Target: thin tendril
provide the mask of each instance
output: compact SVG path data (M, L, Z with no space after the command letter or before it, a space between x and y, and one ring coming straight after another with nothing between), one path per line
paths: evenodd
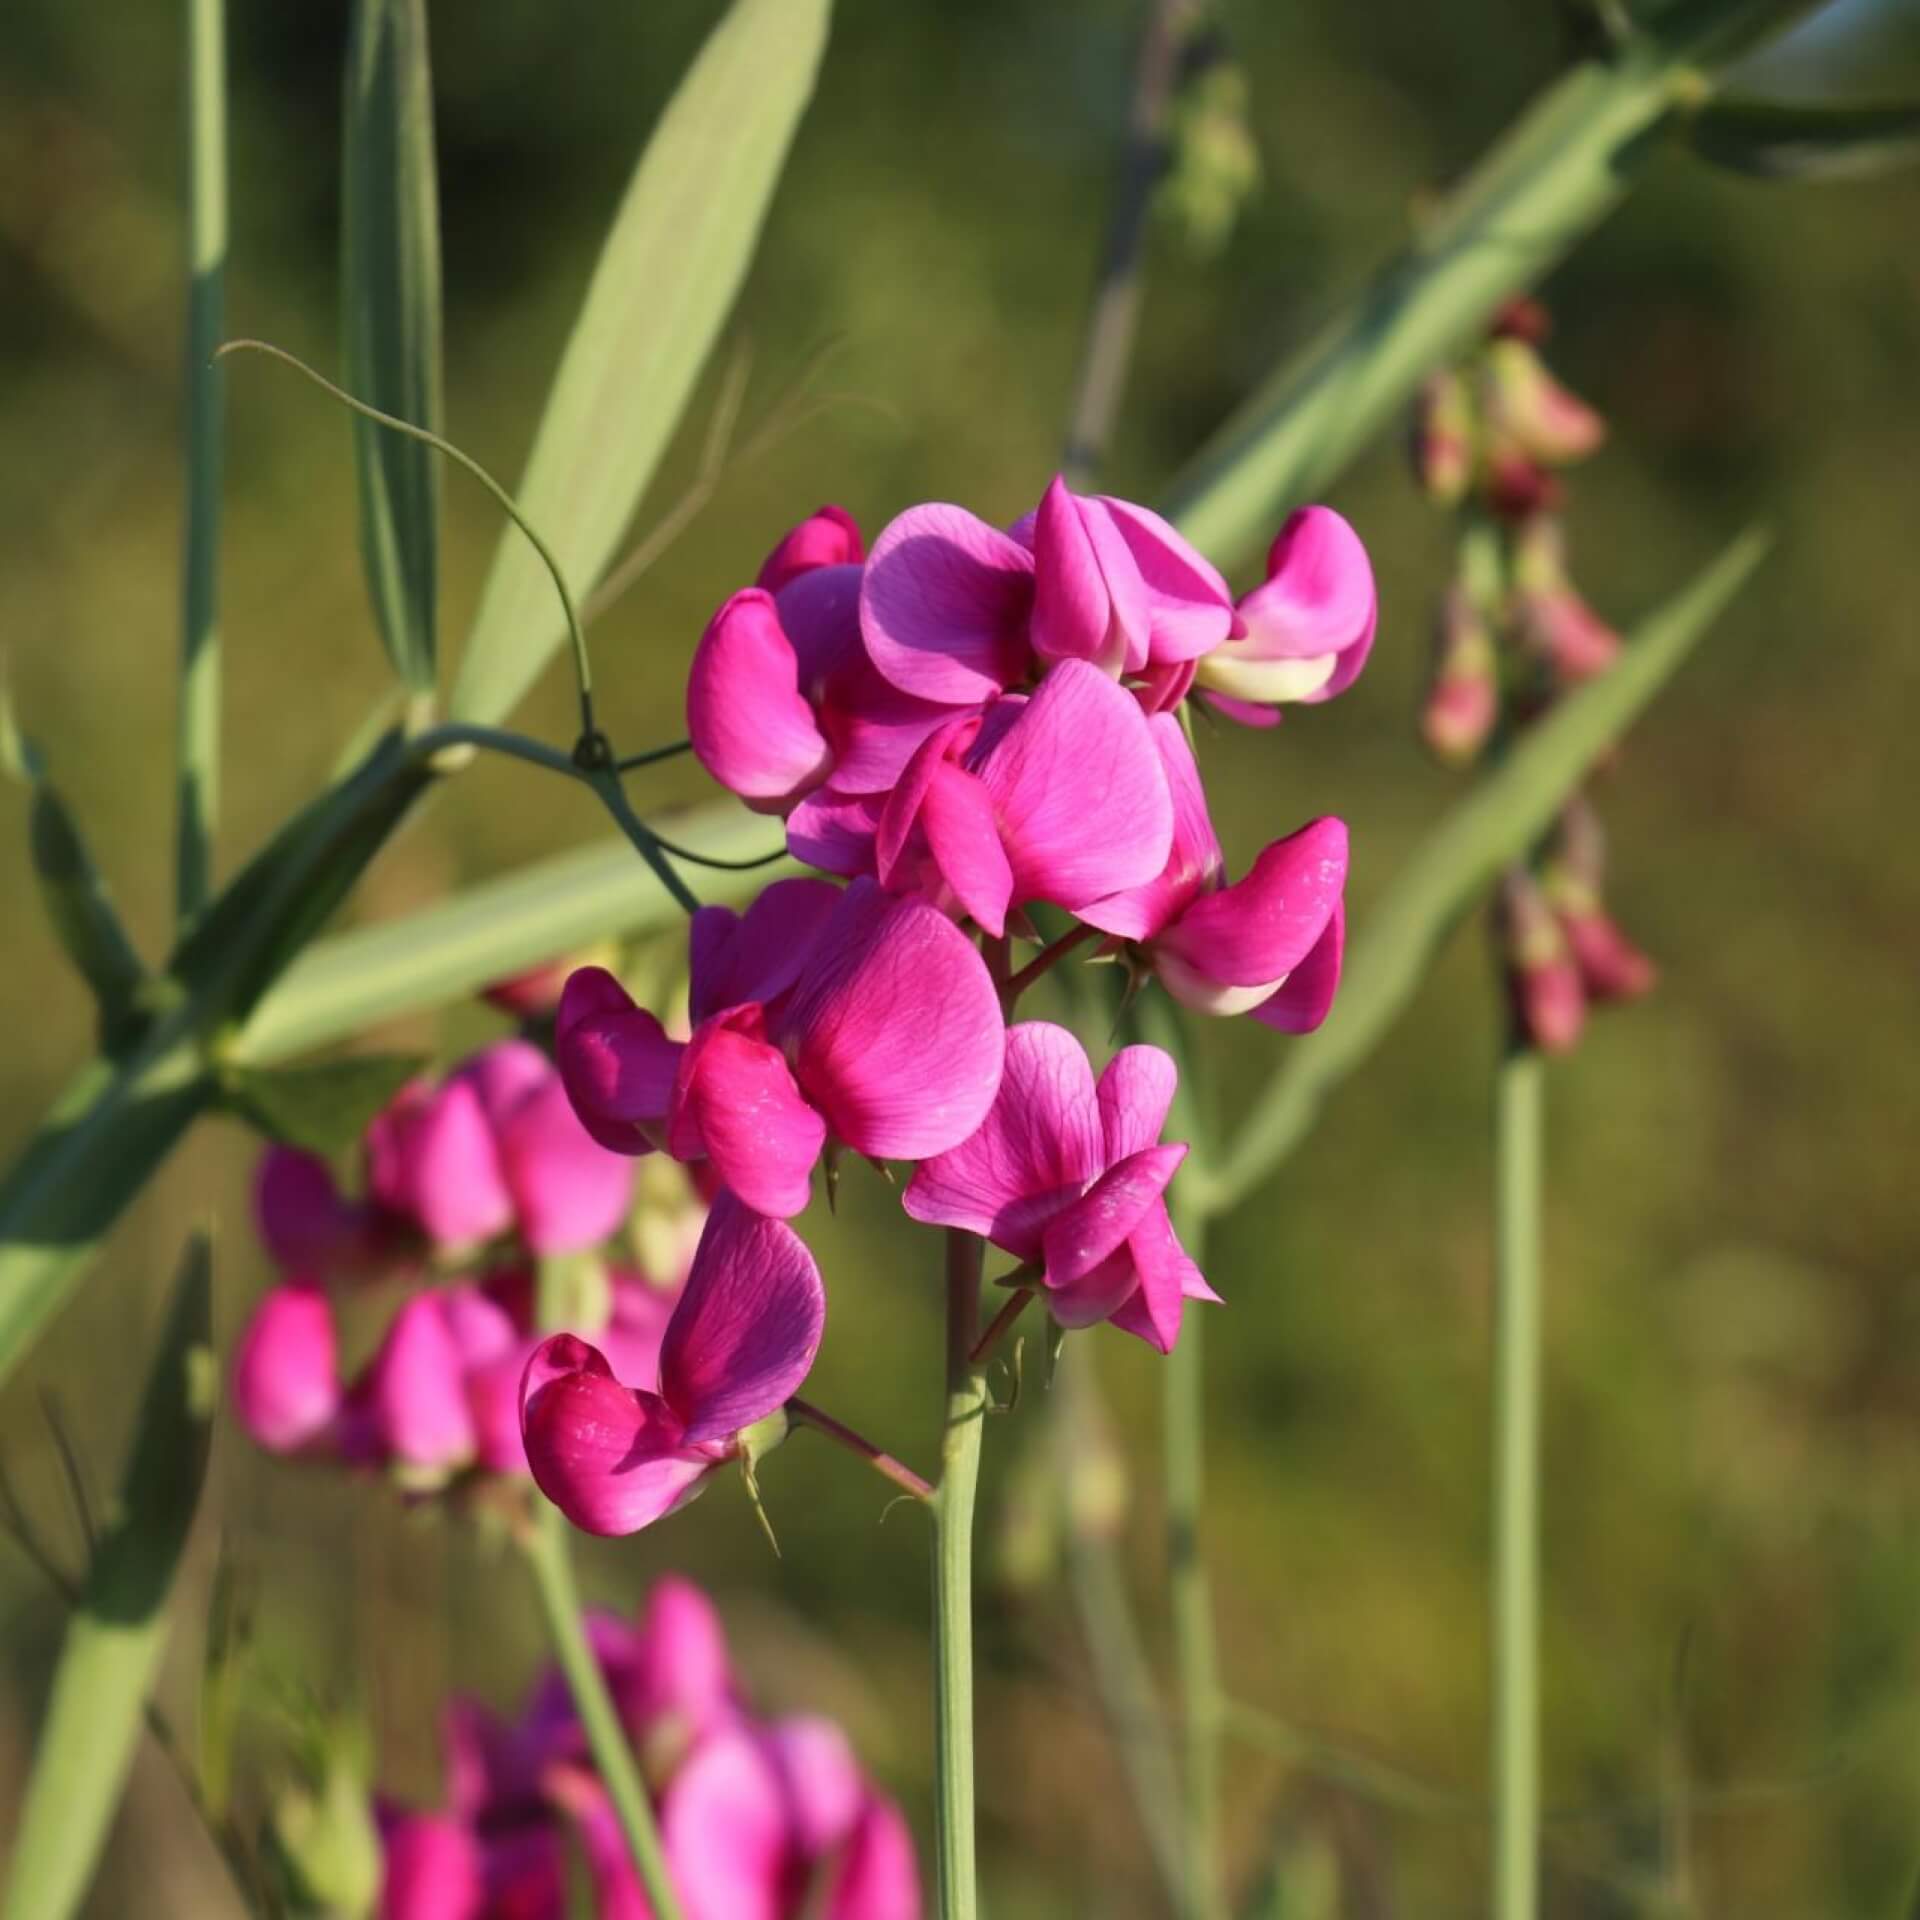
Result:
M728 859L704 855L668 839L649 826L644 829L659 847L676 858L714 870L745 872L768 866L787 857L785 847L775 849L766 855L745 859Z

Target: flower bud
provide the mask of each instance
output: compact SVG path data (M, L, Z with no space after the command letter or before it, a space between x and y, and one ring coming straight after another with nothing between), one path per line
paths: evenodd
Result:
M272 1288L259 1303L233 1352L231 1388L235 1414L254 1442L274 1453L294 1452L325 1434L339 1410L342 1394L337 1365L337 1343L332 1309L324 1291L308 1281L292 1281Z
M1497 722L1499 710L1498 663L1491 629L1466 588L1457 582L1447 589L1436 621L1434 675L1421 715L1421 733L1434 756L1448 766L1466 766L1476 759Z
M1597 448L1605 437L1605 426L1599 414L1561 385L1548 371L1533 346L1520 337L1506 336L1495 339L1484 351L1481 364L1480 399L1487 425L1496 443L1511 446L1539 465L1556 468L1583 459Z
M1513 607L1516 630L1521 644L1551 667L1556 680L1572 686L1601 675L1616 662L1622 645L1619 635L1592 609L1571 583L1565 568L1564 533L1557 519L1540 513L1525 523L1515 540L1513 551Z
M1543 344L1552 331L1551 315L1542 300L1528 295L1517 295L1505 302L1495 315L1489 327L1489 339L1517 339L1535 347Z
M1472 477L1476 431L1475 413L1469 385L1457 368L1444 368L1430 375L1421 387L1416 407L1412 452L1416 480L1434 504L1450 507L1461 503Z
M1499 898L1499 921L1511 1011L1516 1033L1524 1043L1550 1055L1570 1052L1577 1042L1585 1022L1585 995L1581 974L1569 942L1540 885L1526 868L1514 867L1505 875Z

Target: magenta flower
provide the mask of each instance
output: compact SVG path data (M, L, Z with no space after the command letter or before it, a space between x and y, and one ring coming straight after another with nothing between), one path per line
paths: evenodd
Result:
M331 1430L342 1400L332 1308L321 1288L309 1281L294 1281L275 1286L263 1297L236 1345L231 1364L231 1392L237 1418L259 1445L274 1453L291 1453L320 1439Z
M1047 1022L1030 1022L1010 1028L1001 1090L982 1128L960 1146L921 1164L902 1198L909 1216L926 1223L959 1227L979 1234L1038 1269L1037 1283L1055 1320L1072 1329L1108 1320L1166 1353L1176 1343L1186 1299L1217 1299L1172 1228L1162 1195L1188 1149L1158 1140L1177 1084L1173 1060L1157 1047L1133 1046L1119 1051L1095 1083L1086 1054L1072 1034Z
M739 1432L781 1407L808 1374L824 1327L825 1299L818 1270L802 1241L784 1223L756 1214L726 1193L715 1204L681 1300L665 1330L656 1371L632 1388L621 1383L602 1350L572 1335L553 1336L529 1360L520 1393L523 1436L534 1480L577 1526L600 1535L633 1533L693 1498L709 1473L735 1455Z
M742 919L698 919L693 938L695 1032L687 1043L676 1042L604 971L587 968L570 980L555 1031L561 1076L577 1113L598 1141L637 1154L659 1146L684 1163L706 1158L722 1183L754 1210L784 1219L802 1210L810 1197L810 1174L829 1138L876 1159L920 1159L954 1145L980 1124L998 1084L1003 1035L997 996L978 952L952 922L923 902L891 898L869 879L840 892L813 881L777 882ZM719 985L743 997L720 1000Z
M1239 600L1234 633L1197 660L1194 683L1222 712L1253 725L1272 724L1273 716L1261 710L1287 702L1321 703L1344 691L1359 675L1371 650L1377 623L1377 598L1371 565L1363 545L1349 523L1331 509L1310 505L1287 520L1268 553L1265 582Z
M1262 1023L1287 1032L1308 1032L1323 1022L1337 990L1343 946L1347 834L1341 820L1323 816L1264 849L1244 878L1228 886L1223 853L1208 816L1200 776L1182 729L1170 714L1150 719L1172 797L1175 824L1170 858L1153 882L1079 908L1080 919L1130 944L1135 962L1185 1005L1214 1014L1250 1013Z
M864 543L857 521L843 508L828 503L788 531L772 549L756 578L755 585L774 595L800 575L824 567L860 563L864 557Z

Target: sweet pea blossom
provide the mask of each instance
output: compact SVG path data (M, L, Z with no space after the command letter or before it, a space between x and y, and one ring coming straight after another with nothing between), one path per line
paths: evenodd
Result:
M578 1527L603 1535L635 1532L693 1498L708 1475L736 1454L739 1433L782 1406L811 1369L824 1325L825 1299L818 1268L799 1237L783 1223L757 1214L725 1192L715 1203L681 1299L665 1329L656 1366L625 1386L600 1348L572 1335L555 1335L536 1348L523 1375L520 1406L526 1455L536 1484Z
M1174 1232L1162 1195L1188 1149L1159 1141L1176 1085L1175 1062L1159 1048L1137 1045L1121 1049L1095 1082L1087 1056L1074 1035L1048 1022L1027 1022L1010 1028L1001 1091L981 1128L959 1147L920 1164L902 1199L914 1219L974 1231L1037 1269L1037 1284L1055 1320L1073 1329L1108 1320L1166 1353L1176 1344L1186 1299L1217 1300Z
M556 1054L568 1097L595 1140L633 1155L661 1148L682 1162L706 1159L721 1182L753 1210L783 1218L801 1212L810 1197L810 1172L830 1139L874 1158L919 1159L953 1146L979 1125L998 1085L1004 1035L997 996L979 953L953 923L923 901L891 898L871 879L858 879L842 893L819 881L776 882L744 916L703 908L691 932L693 1036L678 1043L603 970L584 969L569 981L556 1024Z
M1227 885L1223 852L1209 818L1197 765L1180 725L1170 714L1149 720L1165 769L1175 820L1171 853L1161 873L1146 885L1079 908L1081 920L1129 944L1136 965L1154 975L1175 999L1201 1012L1250 1015L1284 1032L1309 1032L1324 1020L1337 990L1343 947L1347 833L1343 822L1326 816L1265 848L1242 880Z
M592 1140L577 1122L552 1063L530 1042L514 1039L490 1045L437 1085L417 1080L403 1089L369 1126L364 1144L365 1198L354 1201L341 1193L324 1159L287 1146L269 1148L256 1177L255 1209L262 1240L282 1268L309 1271L343 1270L377 1263L420 1241L443 1252L465 1250L511 1230L536 1255L574 1252L605 1239L624 1219L631 1193L631 1169Z

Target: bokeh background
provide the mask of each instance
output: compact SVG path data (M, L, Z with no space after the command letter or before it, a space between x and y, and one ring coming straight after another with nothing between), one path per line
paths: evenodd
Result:
M1665 970L1652 1000L1600 1022L1552 1080L1546 1515L1549 1911L1557 1915L1908 1916L1920 1868L1920 894L1919 185L1912 176L1797 190L1734 179L1676 151L1552 281L1556 366L1613 421L1610 446L1575 478L1575 570L1603 611L1629 621L1756 515L1781 536L1764 573L1637 732L1605 789L1618 913ZM1234 1746L1227 1774L1235 1884L1319 1857L1350 1916L1473 1914L1482 1888L1489 1069L1498 1037L1483 939L1470 927L1308 1145L1214 1240L1208 1528L1230 1691L1328 1749L1414 1780ZM808 378L830 405L723 481L712 504L596 633L598 674L615 736L635 744L678 734L680 677L706 615L799 513L832 498L875 528L908 500L952 497L1003 520L1027 507L1054 466L1113 174L1140 6L1080 0L847 1L729 342L750 355L749 428ZM0 630L20 708L52 758L149 953L165 939L179 496L178 91L174 10L142 0L13 0L0 27ZM1229 2L1266 185L1214 259L1161 232L1110 485L1148 500L1262 373L1334 308L1565 58L1567 20L1546 0ZM565 9L497 0L434 9L452 434L499 471L515 471L606 218L653 116L718 8L708 0ZM224 1430L164 1688L189 1718L206 1590L223 1554L247 1592L257 1672L367 1717L388 1786L434 1793L436 1703L453 1684L512 1702L540 1656L523 1570L432 1509L261 1458ZM924 1826L929 1799L924 1538L866 1474L803 1438L766 1467L781 1562L731 1487L656 1530L586 1555L591 1591L626 1607L668 1566L713 1585L763 1702L836 1711ZM230 377L225 860L232 864L317 783L386 679L359 572L346 424L305 387L258 363ZM1352 823L1358 913L1458 782L1425 762L1412 728L1449 536L1383 444L1330 495L1370 541L1384 596L1380 646L1355 692L1268 735L1220 734L1203 755L1233 856L1324 810ZM996 1580L983 1596L982 1790L989 1885L1001 1920L1159 1911L1060 1583ZM52 1397L97 1485L113 1483L165 1278L191 1220L220 1221L219 1320L229 1334L266 1278L244 1207L253 1142L216 1122L194 1134L0 1405L0 1455L38 1527L74 1548L44 1406ZM333 364L341 3L233 8L235 195L229 325ZM852 1179L839 1220L810 1219L834 1301L815 1397L920 1460L938 1419L935 1262L873 1181ZM589 799L521 768L481 766L379 861L352 912L381 918L603 830ZM34 910L19 795L0 793L0 1148L21 1140L90 1042L89 1011ZM165 1766L144 1752L91 1910L98 1916L225 1913L220 1875ZM1155 1358L1113 1335L1092 1347L1132 1475L1123 1551L1154 1647L1162 1646ZM17 1798L62 1614L36 1572L0 1540L0 1806ZM1912 95L1920 66L1914 14L1860 3L1769 65L1772 87ZM447 647L462 629L499 528L488 501L450 476L442 563ZM985 1532L1001 1535L1008 1465L1043 1437L1045 1398L1034 1392L991 1433ZM1206 1036L1229 1115L1288 1043L1242 1027ZM668 512L693 475L711 378L640 520ZM490 1031L468 1008L382 1037L450 1048ZM569 701L556 671L521 718L560 739ZM659 807L707 797L685 762L648 777ZM247 1778L270 1791L277 1749L259 1734Z

